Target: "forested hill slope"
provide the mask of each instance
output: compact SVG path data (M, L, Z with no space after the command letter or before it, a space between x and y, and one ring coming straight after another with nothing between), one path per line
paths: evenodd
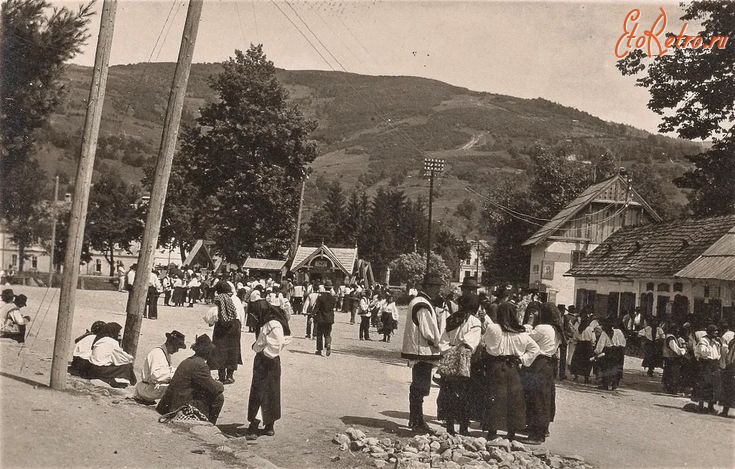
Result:
M479 188L512 173L522 178L529 165L529 150L536 143L567 148L568 153L581 160L594 159L608 149L617 155L622 165L645 164L666 182L664 189L667 197L682 200L682 195L669 181L684 170L686 163L682 156L699 151L699 144L653 135L626 125L607 122L581 111L542 99L526 99L469 90L434 80L414 77L369 76L337 72L280 70L279 77L303 112L318 121L319 127L313 136L320 142L320 156L313 165L316 176L311 178L307 195L307 211L320 201L322 185L328 180L339 180L348 191L360 186L371 192L383 184L404 189L409 196L425 193L426 182L419 177L422 158L429 156L447 159L447 171L440 184L437 214L449 222L457 206L470 195L462 189L469 184ZM110 67L98 153L98 165L117 169L129 182L140 182L143 166L157 151L174 63L153 63ZM64 78L68 97L42 133L39 157L47 170L53 171L57 167L71 179L84 118L91 68L70 65ZM183 117L184 122L192 123L199 107L215 98L206 78L222 70L219 64L194 64L191 73Z

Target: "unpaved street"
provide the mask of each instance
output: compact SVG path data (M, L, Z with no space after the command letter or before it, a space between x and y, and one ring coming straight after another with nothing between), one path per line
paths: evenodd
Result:
M13 289L30 297L27 312L35 319L24 350L6 341L1 344L2 361L3 465L55 465L54 455L68 454L71 448L80 455L79 465L214 466L228 462L190 452L198 447L192 436L179 434L158 423L153 411L125 403L125 413L131 417L110 423L100 409L119 415L119 408L100 406L88 397L35 388L24 380L48 383L58 292L50 291L41 305L46 289L18 287ZM399 356L401 328L391 343L358 341L356 325L350 325L347 315L337 314L332 357L314 356L314 341L304 339L304 318L298 315L291 320L294 339L282 356L283 419L276 424L276 437L262 437L250 448L257 454L283 467L348 467L368 464L364 456L339 451L330 439L347 426L357 426L373 436L405 434L410 370ZM680 410L687 400L660 394L659 377L650 379L636 367L636 360L629 358L623 388L613 393L567 382L557 387L557 416L545 447L561 455L578 455L600 467L701 466L732 467L734 461L735 419L687 413ZM137 364L138 369L147 350L163 341L163 333L174 328L184 333L191 344L195 335L210 331L201 318L205 308L200 305L193 308L159 308L159 321L144 321ZM235 375L236 382L226 387L226 403L217 426L228 436L241 436L245 418L253 354L249 347L254 336L243 333L243 365ZM74 332L81 333L95 319L124 322L125 293L78 291ZM87 442L71 437L58 437L80 425L93 425L98 440ZM55 415L64 420L44 424L44 418L50 406L65 409ZM111 440L117 439L127 453L107 455ZM425 409L428 415L435 416L435 388ZM183 351L173 356L176 364L191 352ZM40 440L44 451L36 451Z

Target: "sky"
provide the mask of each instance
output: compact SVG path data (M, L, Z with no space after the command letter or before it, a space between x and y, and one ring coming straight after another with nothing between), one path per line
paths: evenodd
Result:
M635 78L622 76L616 67L615 44L622 33L625 16L635 7L641 10L640 31L650 28L663 7L668 19L667 31L679 32L681 11L677 1L601 2L537 1L515 2L477 1L295 1L227 1L205 0L194 56L194 63L222 61L233 55L234 49L246 49L250 43L262 43L266 54L277 66L286 69L344 70L361 74L421 76L476 90L528 98L540 97L585 111L608 121L625 123L654 133L661 118L646 108L649 97L647 90L635 86ZM111 64L176 61L187 6L186 0L144 1L118 0ZM93 65L99 22L98 14L90 25L91 36L84 51L71 62L83 65ZM54 3L75 8L80 2L71 1ZM102 2L98 0L95 10L100 11Z

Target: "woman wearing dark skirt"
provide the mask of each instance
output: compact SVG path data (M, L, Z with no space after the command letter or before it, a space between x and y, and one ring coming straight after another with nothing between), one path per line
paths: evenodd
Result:
M575 382L581 375L584 379L586 385L589 381L589 376L592 368L592 364L590 360L594 354L594 345L596 338L593 330L590 326L590 321L589 316L584 315L581 320L577 330L576 345L570 366L570 370L574 377Z
M217 369L219 381L225 384L234 383L234 373L237 369L238 365L242 364L240 339L241 335L241 324L238 318L236 309L230 295L231 288L227 282L219 281L215 288L216 295L213 301L218 310L217 321L214 325L212 341L215 345L215 349L210 356L208 363L211 369Z
M539 352L539 347L530 337L523 327L518 323L516 307L512 303L504 302L499 305L497 311L497 322L489 325L482 339L487 353L486 363L488 386L486 393L488 398L483 427L488 430L488 439L496 439L498 430L506 430L508 439L514 439L516 431L524 428L526 424L524 394L519 375L519 365L530 366Z
M89 362L80 373L81 377L88 379L99 379L109 384L113 387L123 388L129 385L135 385L137 381L133 368L133 356L123 351L118 342L122 328L118 323L112 322L104 325L100 334L95 337Z
M721 349L722 355L722 359L724 367L721 372L721 389L719 403L723 408L719 416L728 417L729 411L731 407L735 407L735 337L727 345L727 348L724 343Z
M705 412L703 403L707 402L708 406L707 412L715 413L714 405L720 394L720 371L719 364L721 357L721 342L718 336L718 329L716 325L709 325L706 330L707 334L700 339L695 349L695 353L698 363L699 374L692 397L693 401L698 402L698 411Z
M612 322L608 319L601 320L601 334L595 349L596 359L599 367L601 383L600 388L614 390L618 387L622 374L626 341L622 331L612 327Z
M529 444L539 444L544 441L555 412L555 371L558 363L556 356L563 337L563 333L554 311L558 308L552 303L545 303L541 305L537 324L529 335L537 344L539 348L539 353L530 367L524 368L523 379L526 407L526 419L529 429Z
M280 352L290 341L291 334L286 315L282 309L276 306L270 305L268 309L262 310L258 318L258 325L259 331L256 341L252 347L256 354L254 359L252 379L249 397L247 417L250 424L248 428L248 437L254 437L259 433L269 436L274 436L274 423L281 418L280 385L281 373ZM259 409L263 417L264 428L260 431L257 416Z

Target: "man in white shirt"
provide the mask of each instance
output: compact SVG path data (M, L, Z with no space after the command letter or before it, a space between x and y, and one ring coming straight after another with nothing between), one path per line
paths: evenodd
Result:
M295 314L300 314L302 310L305 292L305 288L303 284L295 283L294 284L293 291L291 297L291 302L292 308Z
M186 348L185 337L181 332L174 330L166 335L166 342L162 345L151 350L147 356L142 369L142 380L136 384L135 393L134 397L136 401L147 405L152 405L163 396L175 372L175 368L171 364L171 355L182 349Z

